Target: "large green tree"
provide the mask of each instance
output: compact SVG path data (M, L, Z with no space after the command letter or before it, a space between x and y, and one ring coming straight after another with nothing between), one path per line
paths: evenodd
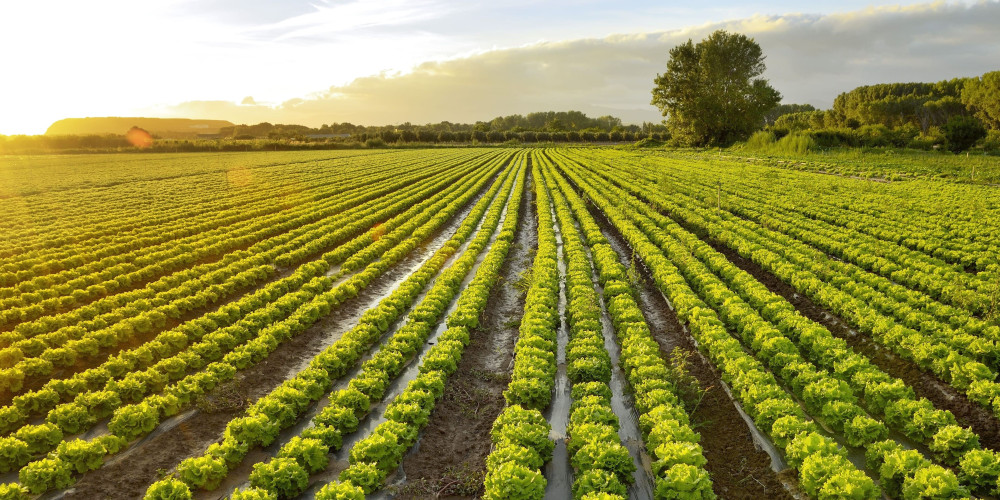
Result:
M691 40L670 50L666 73L656 76L652 104L658 107L667 119L667 125L676 140L685 145L726 145L746 138L764 125L766 114L780 102L781 94L770 86L766 79L760 78L766 68L761 48L753 39L741 34L719 30L695 45Z
M963 103L974 111L977 117L991 129L1000 129L1000 70L984 74L981 78L970 79L962 90L961 97Z

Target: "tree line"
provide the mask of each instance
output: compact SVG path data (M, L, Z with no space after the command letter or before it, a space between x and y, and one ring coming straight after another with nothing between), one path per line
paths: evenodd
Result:
M741 34L719 30L696 44L691 40L670 50L666 72L655 77L652 104L661 109L674 146L726 146L750 139L753 146L766 146L789 137L786 141L800 147L871 147L890 146L928 149L944 147L961 152L980 143L984 149L1000 149L1000 71L989 72L979 77L959 78L933 83L890 83L860 86L837 96L830 110L819 110L808 104L779 104L781 96L762 75L766 68L762 49L753 39Z
M612 116L589 117L583 112L570 110L538 112L497 117L489 121L478 121L474 123L456 123L448 121L424 124L406 123L368 126L354 124L347 122L326 124L315 128L304 126L263 123L220 128L220 136L243 139L264 138L308 139L312 136L336 136L362 141L375 138L389 142L488 142L502 142L506 140L571 142L615 142L667 132L664 124L646 123L640 125L624 124L620 118Z

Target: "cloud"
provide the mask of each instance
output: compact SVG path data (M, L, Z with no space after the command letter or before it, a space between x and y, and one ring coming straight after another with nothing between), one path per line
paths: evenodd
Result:
M767 56L767 76L788 102L809 103L826 109L838 93L869 83L911 81L935 81L999 70L996 57L1000 50L1000 3L992 1L967 4L941 2L910 7L873 8L845 14L761 16L667 32L616 35L603 38L539 43L521 47L478 53L464 58L424 63L405 73L377 74L274 106L237 104L218 101L189 102L161 109L166 115L224 119L245 123L264 121L313 125L336 122L367 124L450 121L469 122L515 113L576 109L593 115L614 114L628 122L659 121L659 114L649 103L653 77L664 70L670 48L691 38L697 41L719 28L754 36Z

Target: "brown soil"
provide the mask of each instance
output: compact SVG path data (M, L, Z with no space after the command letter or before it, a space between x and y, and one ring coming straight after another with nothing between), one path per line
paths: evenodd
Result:
M149 485L171 470L183 459L201 453L212 443L220 440L227 423L241 412L224 403L211 408L215 413L199 410L177 426L146 438L107 462L103 467L83 475L63 497L69 499L137 499L142 497ZM433 244L422 246L386 273L377 278L356 297L345 302L322 320L297 336L280 345L265 361L238 374L234 384L221 386L210 393L210 398L231 400L233 387L237 387L241 393L234 398L253 401L268 393L294 374L316 355L339 338L340 334L351 327L365 310L387 295L449 237L476 200L474 200L446 225L435 233Z
M502 394L510 380L514 345L518 335L519 319L523 314L525 296L516 288L521 273L530 268L537 243L534 202L530 179L519 208L520 222L514 244L501 270L501 278L491 291L481 327L471 332L471 340L462 357L457 371L449 380L442 398L436 405L429 422L415 447L404 460L402 467L405 478L403 482L390 488L391 494L398 498L476 498L481 494L485 470L485 459L491 450L490 433L493 422L506 405Z
M891 376L899 378L914 389L917 395L929 399L937 408L951 411L961 426L971 427L979 436L982 447L1000 451L1000 421L989 411L969 399L962 393L932 374L923 370L910 361L902 358L876 343L873 339L854 330L843 320L799 293L791 286L770 273L754 262L744 258L734 250L702 236L705 241L739 267L750 274L773 292L783 297L808 318L826 327L836 336L845 340L855 352L866 356L877 366Z
M747 423L739 413L733 401L722 388L719 374L705 357L698 355L688 356L688 368L706 394L691 416L695 430L700 433L702 446L707 460L706 469L711 475L715 492L723 499L793 499L787 489L796 487L795 474L778 474L772 469L770 456L755 443ZM691 352L697 351L692 337L681 324L667 301L655 286L648 269L637 260L639 304L665 357L676 348ZM632 266L631 251L617 230L610 226L599 211L591 210L612 246L619 254L625 266Z

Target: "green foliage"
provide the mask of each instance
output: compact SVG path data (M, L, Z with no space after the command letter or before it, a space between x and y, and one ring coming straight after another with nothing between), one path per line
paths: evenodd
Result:
M691 465L683 464L677 464L668 469L655 479L654 484L655 488L654 495L654 500L710 500L716 498L709 475L705 470Z
M811 496L817 496L824 484L835 475L843 471L848 471L854 468L844 456L819 453L815 453L805 458L800 467L801 471L801 478L800 483L804 490Z
M805 133L793 132L778 139L772 131L766 130L756 132L744 143L743 148L749 151L765 154L802 155L819 148L817 142L811 135Z
M276 422L272 422L265 415L254 415L256 416L241 417L233 420L227 425L226 432L226 437L231 437L239 442L248 444L250 446L266 446L275 440L280 430Z
M127 440L131 440L148 433L152 431L158 424L160 420L159 410L148 403L143 403L135 405L131 405L120 408L114 412L114 415L108 425L110 431L115 434Z
M349 481L337 481L328 483L316 493L316 500L365 500L364 491L359 487L354 485Z
M945 123L951 116L964 113L965 109L959 99L965 79L954 79L935 83L892 83L861 86L837 96L830 112L830 126L869 125L878 125L891 128L907 124L915 125L926 131L928 127Z
M273 492L257 487L251 487L241 490L236 490L229 496L229 500L277 500L277 495Z
M603 493L623 496L627 495L627 487L619 478L615 473L599 468L592 468L582 471L574 477L573 490L573 499L581 499L585 498L596 493Z
M955 425L949 425L942 428L934 435L929 447L934 454L936 458L946 465L953 466L958 464L960 459L969 451L980 448L979 437L972 430Z
M194 457L183 460L178 466L177 470L181 480L188 485L194 488L199 488L210 491L215 489L225 477L228 473L228 469L223 459L210 456L203 456L199 457Z
M6 473L16 469L29 461L31 454L29 444L22 440L11 436L6 437L0 437L0 473Z
M80 439L60 443L56 452L59 459L68 464L78 473L82 473L99 468L103 463L104 456L107 450L100 441L87 441Z
M376 464L365 462L352 462L348 468L341 472L339 478L341 482L353 484L362 489L365 494L370 494L377 490L381 485L385 474Z
M593 469L601 469L614 473L622 482L630 482L632 473L636 470L628 451L622 444L616 440L612 442L594 442L583 445L573 456L571 462L575 470L582 471Z
M22 486L16 483L4 483L0 485L0 498L7 500L28 500L30 497L29 491Z
M883 462L878 470L882 487L886 494L893 498L901 496L902 492L903 481L917 470L928 467L930 463L916 450L900 450L886 453L883 457Z
M29 463L19 471L19 480L22 485L29 489L32 493L39 494L57 489L65 488L73 484L73 464L57 458L45 458L40 460Z
M696 45L691 41L671 49L666 73L656 76L652 102L667 118L667 124L673 138L685 145L726 145L745 138L764 124L764 116L780 102L781 95L759 76L765 71L764 57L759 45L747 36L718 30Z
M268 462L255 464L249 478L251 486L274 492L281 499L294 498L303 492L308 484L309 473L293 458L276 458Z
M534 470L540 469L544 463L541 456L534 450L521 445L508 442L503 442L495 446L487 457L486 462L487 470L492 470L507 462L513 462Z
M971 450L961 457L958 470L963 484L969 484L977 495L996 494L998 486L998 477L1000 477L1000 459L995 452L988 450Z
M941 129L947 141L948 148L952 151L957 153L969 149L973 146L981 139L986 138L987 132L985 128L979 120L973 117L961 116L955 116L942 126Z
M969 492L959 484L958 479L953 472L938 465L929 465L918 469L910 476L905 479L902 491L903 500L941 499L960 498L969 498Z
M821 500L875 500L881 497L880 491L871 479L863 471L855 470L841 470L828 479L819 491L817 498Z
M540 472L514 462L506 462L488 471L485 482L484 500L539 500L543 498L547 482Z
M192 494L188 486L183 482L177 479L169 478L154 483L148 488L144 496L144 500L188 500L192 499Z
M810 456L816 454L821 454L829 456L836 455L843 455L847 453L838 447L835 441L816 432L807 432L799 434L791 440L785 451L788 462L790 466L797 468L803 465L803 461Z
M328 448L322 441L296 436L289 441L278 453L276 457L283 458L294 458L308 473L313 474L325 469L329 463Z
M967 80L961 94L962 102L975 112L977 118L992 129L1000 129L1000 71L992 71L985 74L980 77Z
M655 456L659 458L652 465L653 474L659 475L677 464L685 464L698 467L702 467L708 462L704 456L702 447L698 443L682 442L668 442L660 445L655 451Z
M888 428L881 422L865 415L858 415L844 424L844 432L847 443L852 446L859 447L866 447L874 442L883 440L888 437Z

